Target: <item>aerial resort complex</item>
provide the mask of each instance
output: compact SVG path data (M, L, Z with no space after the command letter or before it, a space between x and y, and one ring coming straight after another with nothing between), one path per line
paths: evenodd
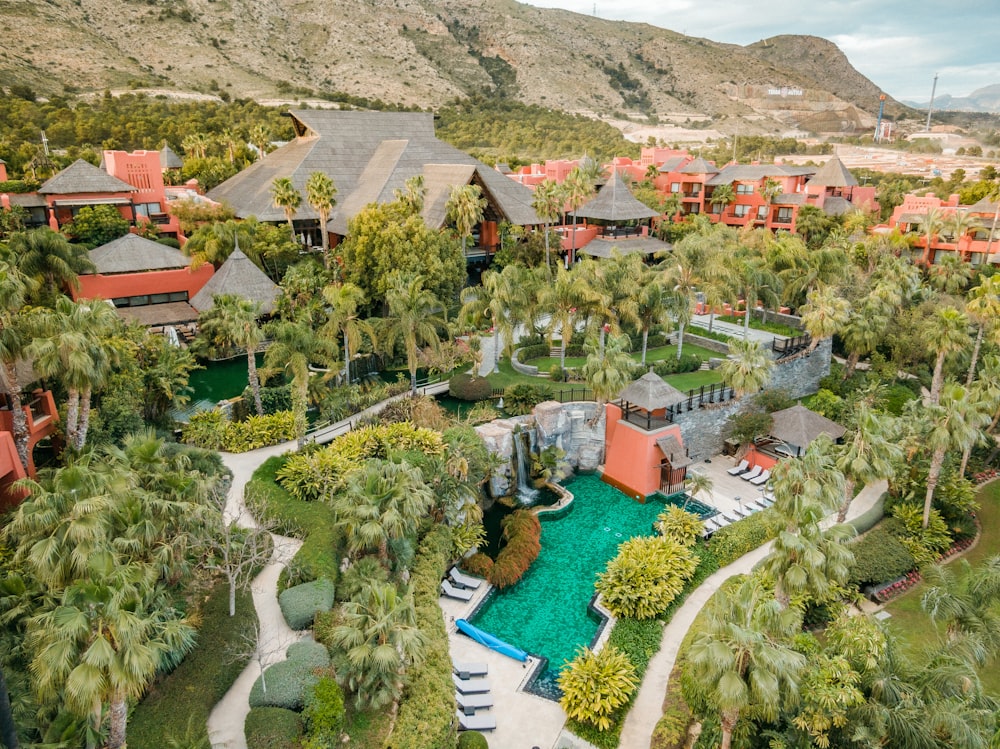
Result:
M776 35L750 44L703 26L699 11L673 21L697 36L669 32L658 9L627 21L509 2L365 3L343 0L277 10L263 4L186 2L122 4L22 1L0 11L17 41L0 59L0 749L861 749L985 749L1000 746L1000 103L988 60L947 63L927 102L851 41L846 55L819 36ZM830 38L855 39L854 12L837 7ZM906 75L926 75L916 52ZM762 8L761 29L782 27ZM883 67L885 90L865 76Z

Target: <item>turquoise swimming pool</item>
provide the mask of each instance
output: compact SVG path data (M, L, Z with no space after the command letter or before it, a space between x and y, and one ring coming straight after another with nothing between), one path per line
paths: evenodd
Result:
M470 619L476 626L531 653L548 658L548 667L536 682L536 691L554 698L559 696L555 680L566 662L572 659L580 646L590 645L598 631L600 620L587 609L595 593L594 582L609 560L615 556L619 544L634 536L651 534L653 522L664 507L663 502L655 499L641 504L605 483L596 475L581 475L565 485L576 497L566 509L539 515L542 523L541 553L523 579L510 589L494 592Z

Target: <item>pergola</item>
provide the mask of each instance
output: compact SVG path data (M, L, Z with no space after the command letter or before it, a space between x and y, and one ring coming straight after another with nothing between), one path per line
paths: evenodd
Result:
M610 225L628 221L640 221L661 215L634 197L617 172L615 172L594 198L570 214L577 217L606 222Z
M651 370L624 388L618 397L622 402L623 420L641 427L644 423L646 430L658 429L670 423L664 418L654 417L653 412L666 409L685 400L687 396L664 381L661 377ZM645 412L644 418L639 412Z

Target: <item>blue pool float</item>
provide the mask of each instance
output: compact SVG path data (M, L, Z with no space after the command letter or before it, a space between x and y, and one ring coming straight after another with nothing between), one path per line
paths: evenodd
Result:
M481 644L493 650L522 662L528 661L528 652L502 641L493 635L474 626L464 619L458 619L455 623L459 630Z

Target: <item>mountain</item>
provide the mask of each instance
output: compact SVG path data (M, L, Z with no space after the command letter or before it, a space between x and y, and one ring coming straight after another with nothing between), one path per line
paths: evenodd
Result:
M1000 84L994 84L977 89L965 97L954 97L948 94L941 94L934 97L934 110L970 112L1000 113ZM918 109L926 110L930 102L918 103L908 103Z
M661 120L713 121L714 128L732 132L738 120L743 131L780 132L793 128L848 131L873 125L878 88L858 73L834 45L813 37L778 37L745 48L692 37L655 27L524 5L511 0L5 0L3 14L8 28L16 28L21 47L0 47L0 81L26 86L44 95L113 89L154 89L262 99L278 97L342 99L344 95L426 108L473 95L499 96L567 111L603 116L643 114Z

